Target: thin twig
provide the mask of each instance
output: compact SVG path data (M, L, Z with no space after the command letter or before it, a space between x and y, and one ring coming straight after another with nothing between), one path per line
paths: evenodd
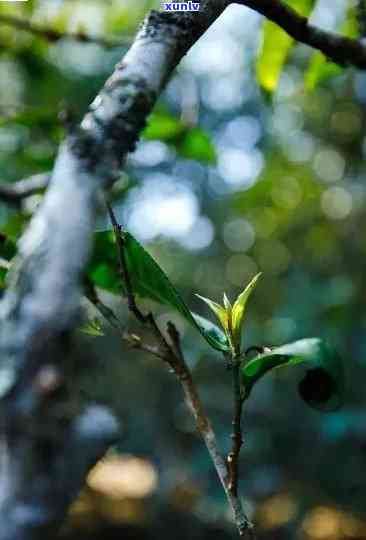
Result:
M114 311L101 301L98 295L93 282L87 277L85 277L84 282L84 286L85 294L86 298L90 301L101 314L111 325L113 327L118 330L121 330L122 328L121 322L114 312Z
M28 32L41 38L53 43L65 39L71 40L82 43L93 43L105 48L113 48L131 44L131 38L120 38L117 40L112 40L97 36L90 36L81 31L76 33L62 32L51 28L47 28L30 22L30 21L13 16L12 15L0 15L0 24L11 26L20 30Z
M163 355L162 355L158 346L154 346L143 342L141 338L135 334L126 331L120 320L112 309L104 303L102 301L99 296L93 283L86 278L84 282L85 297L93 304L96 309L112 327L118 330L121 338L131 347L154 355L164 360Z
M147 318L139 309L136 303L128 270L124 247L124 241L122 229L117 221L111 206L107 201L107 208L108 212L114 232L117 248L118 266L122 281L126 289L129 310L133 313L139 322L143 323L147 323Z
M50 174L34 174L28 178L23 179L13 183L0 183L0 200L13 204L18 204L22 199L38 193L43 190L49 185Z
M234 400L234 414L232 423L233 429L232 436L232 447L230 452L228 455L227 460L229 475L229 481L228 488L233 495L237 497L238 491L238 482L239 476L238 463L240 451L243 443L241 423L243 403L244 401L241 394L240 375L240 358L234 358L232 365L233 388Z
M263 15L268 19L275 23L288 33L291 37L320 51L334 62L344 66L347 65L352 65L362 69L366 69L366 47L361 41L342 36L335 33L323 30L309 23L307 18L299 14L292 8L279 0L236 0L236 3L246 6Z

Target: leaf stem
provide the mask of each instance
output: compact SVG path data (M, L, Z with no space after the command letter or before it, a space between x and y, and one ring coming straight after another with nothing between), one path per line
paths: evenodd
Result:
M134 295L131 281L127 266L127 264L124 247L124 240L122 230L122 228L117 221L114 213L110 204L106 202L108 212L114 232L117 248L117 252L120 276L124 285L125 285L129 309L135 316L140 323L147 323L147 317L141 312L136 303Z
M231 493L236 497L238 493L239 473L239 456L243 441L241 422L243 405L244 401L241 391L240 376L240 366L241 364L239 356L234 356L232 360L232 374L234 403L234 412L232 424L233 431L231 436L232 440L232 447L227 457L227 461L229 476L229 482L228 487Z

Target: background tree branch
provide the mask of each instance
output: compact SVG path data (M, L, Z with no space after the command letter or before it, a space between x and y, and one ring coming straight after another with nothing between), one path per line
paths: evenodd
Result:
M332 32L323 30L309 23L307 18L297 13L296 11L279 0L236 0L236 3L244 5L265 16L265 17L278 25L297 41L304 43L320 51L334 62L343 65L348 65L357 67L361 69L366 69L366 46L360 41L342 36Z
M61 31L31 23L30 21L15 16L2 14L0 16L0 25L6 25L32 34L53 43L65 39L71 40L82 43L93 43L101 46L105 48L110 48L117 47L131 43L131 38L121 38L113 40L97 36L92 36L88 35L83 32L70 33Z
M0 372L2 463L0 478L1 491L0 512L2 520L0 540L37 538L52 526L61 523L70 500L82 485L87 470L104 451L116 435L116 424L109 413L99 414L98 409L92 409L87 419L99 415L100 422L92 421L93 431L85 430L84 415L74 409L70 414L69 405L72 400L68 394L65 374L67 351L67 335L79 316L82 274L90 252L92 235L98 211L100 190L111 186L118 177L125 155L132 149L160 92L181 58L225 8L228 3L205 1L199 14L171 15L153 11L146 19L132 46L91 106L80 126L68 137L61 147L51 175L50 184L40 208L19 243L19 251L9 279L9 286L0 305L0 349L1 361ZM44 369L50 365L56 370L55 384L45 388L36 381L43 381Z

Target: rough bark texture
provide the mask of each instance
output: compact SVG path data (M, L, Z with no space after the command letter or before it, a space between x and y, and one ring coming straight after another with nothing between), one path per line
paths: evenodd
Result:
M153 12L148 16L130 49L93 103L81 124L62 145L51 175L50 183L42 204L19 244L19 253L9 280L9 286L0 306L0 394L1 400L0 540L24 540L46 538L50 529L61 522L69 504L82 485L88 470L117 436L117 424L111 413L95 405L80 413L74 396L69 395L65 373L68 355L67 335L77 320L79 312L81 275L88 259L101 190L110 187L117 178L127 152L132 150L162 88L183 55L224 9L226 2L205 1L199 14L169 14Z

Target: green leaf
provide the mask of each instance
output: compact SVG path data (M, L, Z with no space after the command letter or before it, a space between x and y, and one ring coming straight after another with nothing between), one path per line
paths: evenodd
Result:
M240 338L243 319L245 312L246 305L249 298L256 285L261 273L258 273L250 282L246 287L243 292L239 295L234 304L232 310L232 331L234 338L238 342L240 342Z
M147 297L160 303L171 307L178 311L191 325L197 329L211 346L220 351L228 351L228 344L226 338L222 331L217 327L213 333L214 324L210 323L208 328L208 322L203 322L203 318L194 317L166 275L155 261L130 233L123 232L124 239L126 263L134 292L143 297Z
M317 51L312 56L307 70L305 76L305 89L308 91L312 91L321 84L343 72L343 68L336 64L327 60L327 59L321 52Z
M118 270L118 264L116 254L116 248L113 231L104 231L94 233L94 247L92 257L87 270L88 277L96 286L114 293L120 293L122 289L120 274Z
M98 319L94 319L90 321L85 325L79 328L80 332L88 335L94 337L99 337L104 335L100 321Z
M278 83L284 66L290 51L295 43L294 39L292 38L277 25L270 21L266 20L263 25L262 34L262 42L256 65L256 74L258 82L263 89L271 94L277 89ZM310 14L314 4L314 0L288 0L286 3L300 14L307 17Z
M179 154L186 158L212 164L216 164L216 151L209 135L200 128L196 127L188 130L180 145L177 148Z
M273 349L269 352L257 356L242 367L242 380L247 399L256 382L260 379L269 371L275 368L305 364L308 370L305 376L299 385L299 391L302 398L312 407L325 411L332 411L337 409L342 405L344 390L344 375L343 366L338 353L321 340L317 338L307 338Z
M262 43L256 66L256 74L259 85L270 94L274 92L277 88L284 64L291 49L294 43L293 39L275 24L267 20L263 23L262 36Z
M149 254L130 233L124 231L125 252L126 262L133 290L138 295L143 298L148 298L173 308L181 314L193 327L197 329L212 347L222 352L228 352L229 346L225 334L216 326L212 323L190 311L164 272ZM95 250L88 271L88 275L95 285L113 292L125 292L118 269L115 243L111 232L95 233Z
M355 4L351 4L348 8L346 12L346 16L341 28L341 34L349 38L354 39L358 39L360 36L360 32L358 15L357 8Z
M151 114L149 118L147 127L142 131L142 137L146 139L153 140L159 139L165 141L172 141L181 135L186 129L185 125L177 118L166 113L160 113L156 112Z
M223 328L226 330L228 329L228 313L226 307L223 307L219 304L209 299L198 294L196 294L196 296L206 303L215 314L219 320Z
M210 345L216 349L222 352L227 352L229 347L227 339L225 335L215 324L203 317L193 312L192 311L192 315L198 325L199 325L201 333L204 332L204 336L207 341L207 335L211 341L209 341ZM213 343L221 344L218 347L214 346Z
M142 131L142 137L149 140L162 140L174 147L178 154L185 158L200 161L211 164L216 163L216 153L215 148L208 133L198 127L194 127L167 113L155 112L150 116L147 127Z
M305 74L305 89L308 91L312 91L321 84L336 76L342 74L344 70L341 66L327 59L327 57L317 50L312 55L310 59L309 65ZM360 33L359 28L357 13L355 6L351 5L346 11L344 21L339 32L344 36L353 39L357 39Z
M9 269L11 265L11 261L16 254L16 242L1 232L0 233L0 288L3 289L6 285L6 281Z
M12 214L8 221L3 225L1 227L1 233L7 237L7 239L15 242L19 239L29 220L29 216L26 216L18 211L17 213Z

